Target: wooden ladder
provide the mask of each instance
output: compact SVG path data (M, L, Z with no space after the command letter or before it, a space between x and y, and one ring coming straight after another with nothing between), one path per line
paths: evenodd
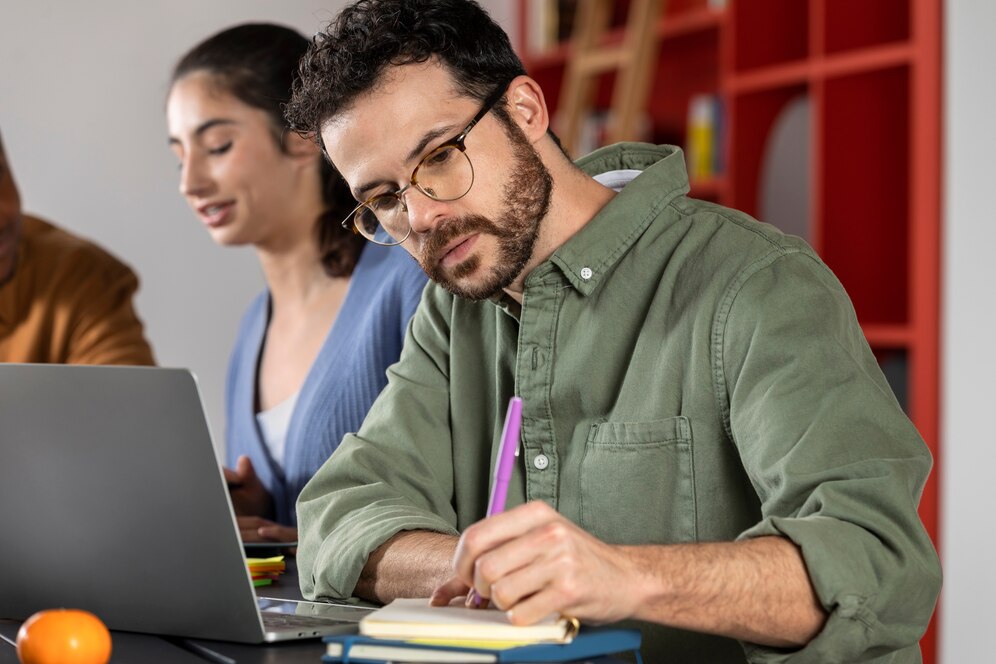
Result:
M594 86L600 75L613 70L617 71L609 114L606 138L608 143L637 139L637 124L647 100L656 58L657 22L664 0L631 0L622 41L614 46L601 43L608 29L613 0L578 0L564 82L559 105L560 137L565 147L575 158L583 121L592 108Z

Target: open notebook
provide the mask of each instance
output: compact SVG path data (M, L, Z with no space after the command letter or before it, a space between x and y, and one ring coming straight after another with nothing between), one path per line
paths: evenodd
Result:
M571 641L578 629L578 620L551 616L538 623L526 626L513 625L502 611L494 609L471 609L455 604L444 607L431 607L426 599L397 599L386 606L371 613L360 621L360 633L366 636L393 639L430 639L437 643L447 641L463 644L504 642L508 645L519 645L544 642L553 643L566 643Z

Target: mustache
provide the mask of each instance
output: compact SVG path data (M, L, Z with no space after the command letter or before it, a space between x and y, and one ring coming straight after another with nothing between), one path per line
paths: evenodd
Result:
M436 265L442 258L442 253L449 244L459 236L477 233L485 233L501 238L509 235L509 231L498 226L486 217L479 215L470 215L462 217L455 218L441 225L434 230L421 236L420 252L424 266Z

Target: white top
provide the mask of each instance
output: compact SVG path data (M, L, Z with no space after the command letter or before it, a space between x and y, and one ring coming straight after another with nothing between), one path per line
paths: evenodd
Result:
M284 401L270 409L257 414L256 419L264 441L274 462L283 468L284 454L287 435L291 418L300 392L296 392Z
M601 184L618 192L622 190L626 185L643 172L639 170L626 169L620 170L609 171L595 175L593 178Z

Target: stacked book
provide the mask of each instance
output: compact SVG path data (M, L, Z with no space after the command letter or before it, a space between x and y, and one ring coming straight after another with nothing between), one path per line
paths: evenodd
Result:
M443 607L431 607L427 599L399 599L361 619L358 635L336 635L325 637L327 650L321 661L328 663L360 663L389 661L482 663L565 662L629 651L639 663L640 631L630 629L598 628L581 627L576 619L553 615L533 625L521 626L511 624L504 612L493 609L464 608L461 597L456 603Z

